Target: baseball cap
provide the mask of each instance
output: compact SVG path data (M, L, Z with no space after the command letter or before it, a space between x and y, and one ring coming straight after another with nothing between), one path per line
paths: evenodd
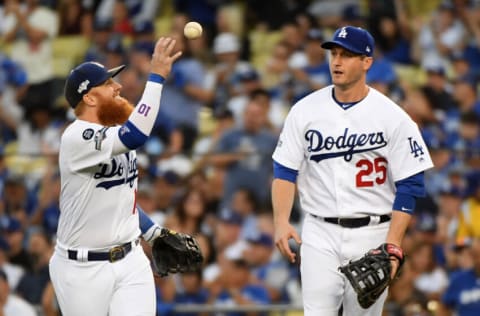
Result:
M220 221L224 223L236 225L240 225L243 223L243 219L238 213L228 210L223 210L220 215L219 218Z
M215 37L213 47L213 52L216 54L229 53L234 52L238 52L240 49L240 45L238 39L236 35L232 33L221 33Z
M4 238L0 236L0 250L5 251L3 252L8 252L10 250L10 246L8 242Z
M249 69L238 73L236 76L238 80L242 82L246 81L250 81L257 80L260 78L258 72L254 69Z
M66 81L65 88L65 97L72 108L75 108L82 99L83 95L89 92L92 88L100 85L110 78L114 77L125 68L125 64L108 70L102 64L95 62L84 62L71 71Z
M113 27L113 24L111 20L109 19L95 19L93 23L93 29L96 31L111 31Z
M133 24L133 30L135 34L149 34L154 32L154 26L152 22L148 20L140 20Z
M322 30L315 28L311 28L307 33L307 38L308 40L317 41L324 41L324 36Z
M153 54L155 47L155 43L148 41L136 41L138 42L134 42L131 46L131 50L132 52L143 53L149 55Z
M347 26L337 29L333 35L332 40L325 42L320 46L325 49L330 49L336 46L340 46L354 53L371 57L373 55L374 45L374 40L372 36L368 31L364 29L359 27L350 26Z
M247 238L247 241L253 244L263 245L264 246L269 247L273 247L274 243L273 244L273 239L271 235L267 233L260 233L253 236Z
M18 232L16 231L21 231L22 229L20 221L12 217L9 217L5 216L0 219L0 225L1 229L7 233Z
M121 55L125 53L125 50L123 46L122 39L118 37L113 37L109 39L106 46L106 51L110 53L117 54Z

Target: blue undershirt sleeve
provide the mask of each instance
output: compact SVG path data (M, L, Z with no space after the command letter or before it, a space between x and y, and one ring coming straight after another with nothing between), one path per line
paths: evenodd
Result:
M274 160L273 163L273 172L274 178L282 179L291 182L296 183L296 179L298 175L298 171L284 166Z
M396 189L396 193L395 198L393 205L393 210L401 211L407 213L412 214L415 208L416 202L416 197L424 197L426 194L424 183L424 172L421 172L414 175L404 179L395 182Z
M151 227L155 225L153 221L148 216L138 205L136 205L139 215L139 224L142 234L145 234Z

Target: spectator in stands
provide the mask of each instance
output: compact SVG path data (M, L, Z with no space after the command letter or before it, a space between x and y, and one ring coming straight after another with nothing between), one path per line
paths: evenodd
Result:
M240 188L233 193L232 201L230 207L231 211L239 214L242 218L242 228L240 236L241 239L247 239L248 237L257 236L259 232L258 229L257 214L259 207L256 197L252 191L245 188Z
M26 182L27 178L23 176L11 173L5 179L4 186L4 190L1 203L2 203L2 209L5 215L14 218L24 227L27 219L33 212L36 204L36 199L33 193L30 192Z
M376 51L380 51L384 57L391 62L397 64L409 65L413 63L411 55L411 45L413 33L410 23L406 5L403 1L394 0L392 1L385 1L382 9L378 10L382 5L378 3L370 2L370 9L368 21L368 25L375 39ZM393 6L388 5L393 2Z
M234 192L241 188L247 188L254 193L260 204L268 203L269 199L269 193L268 184L271 174L271 163L268 161L276 145L277 135L264 129L265 119L265 110L261 105L255 102L249 102L245 109L244 113L243 126L226 132L221 138L215 151L215 154L208 157L208 162L216 166L226 168L222 205L228 207L230 204Z
M480 308L480 286L478 280L480 276L480 239L478 236L473 238L472 244L469 248L469 252L473 260L473 268L456 273L451 275L449 284L442 298L442 303L437 314L439 316L449 316L453 315L464 316L472 316L477 315Z
M473 112L480 117L480 101L478 97L477 86L476 82L471 78L467 77L459 77L454 83L454 88L453 95L456 102L458 106L455 110L448 114L448 120L458 119L458 114L461 113Z
M448 81L446 76L446 72L445 67L434 62L429 63L425 68L427 75L427 80L426 85L422 86L422 90L425 94L427 98L433 109L445 112L455 107L455 103L452 97L452 88Z
M16 128L22 119L23 115L23 110L21 106L19 106L18 102L23 96L27 88L27 75L22 66L15 62L5 55L0 53L0 144L6 144L16 138Z
M171 35L177 40L175 49L184 52L178 61L173 66L171 74L165 83L162 92L161 107L182 133L183 137L183 152L190 154L199 131L199 114L201 107L209 103L212 99L213 95L213 91L205 87L206 72L202 64L191 55L185 38L182 34L176 33Z
M324 50L321 46L324 39L323 32L319 29L312 29L307 32L304 48L306 60L305 66L299 67L292 67L291 72L293 76L293 103L294 103L313 91L320 89L331 83L329 67Z
M468 238L480 237L480 185L477 184L475 189L473 195L467 197L462 206L461 212L459 214L459 220L457 234L456 236L457 240L462 240Z
M267 58L266 62L259 66L259 70L262 80L262 85L269 91L270 91L275 98L282 100L286 103L290 97L289 93L291 77L288 61L292 52L292 48L286 41L280 41L275 44L272 50Z
M259 284L255 284L251 281L252 277L248 264L242 257L227 257L221 268L219 282L216 287L211 288L210 292L209 303L216 305L220 305L238 306L256 304L268 304L270 301L267 289L263 286ZM237 312L228 312L226 316L262 315L260 313L250 312L251 313Z
M8 242L0 235L0 270L4 271L6 275L8 280L8 284L11 289L15 289L17 286L19 281L24 274L24 270L21 266L12 263L8 261L8 253L10 249Z
M177 290L174 301L175 304L207 304L209 292L202 286L202 274L201 270L196 272L188 272L184 273L180 276L181 280L182 291ZM202 315L204 314L192 313L186 313L176 312L175 315L184 316L195 316Z
M139 20L141 21L137 21L132 25L133 29L132 40L135 42L155 42L155 28L153 22L148 20Z
M457 157L464 162L466 166L474 168L480 167L480 126L479 128L480 121L480 117L472 111L471 112L461 113L458 131L449 134L446 140L449 148L457 153Z
M42 298L46 287L50 281L48 264L53 251L51 240L47 234L42 229L34 229L30 231L30 235L28 239L28 254L32 265L32 269L27 271L20 280L16 290L17 294L32 304L39 305L42 303Z
M87 23L90 23L90 20L86 18L86 12L81 0L64 0L59 3L58 7L59 25L59 29L58 36L81 35L87 35L88 30Z
M93 32L92 41L84 57L84 61L94 61L104 64L106 61L107 49L107 45L112 37L112 29L112 22L108 20L106 21L97 19L92 22L93 26Z
M452 52L450 59L452 67L453 77L454 82L461 78L468 78L475 82L478 80L479 73L472 67L465 49L459 50Z
M11 293L11 289L8 283L7 276L4 271L0 269L0 315L5 316L38 316L33 306L23 299Z
M115 0L113 5L111 18L113 27L113 32L126 36L130 36L133 32L133 28L131 20L129 16L129 13L126 1L121 1Z
M251 235L247 238L248 246L243 254L246 261L249 265L252 271L254 282L263 286L268 290L270 301L275 302L288 302L288 297L286 297L286 285L290 278L290 273L288 263L280 257L274 246L273 237L268 233L258 231L256 235Z
M245 109L246 104L250 101L251 94L252 92L262 88L261 82L261 78L256 70L252 68L238 73L236 76L235 81L238 86L238 94L230 98L227 104L227 108L233 113L237 126L242 126L243 122L243 113Z
M234 212L227 210L223 210L219 212L218 220L214 228L213 241L215 249L218 255L223 252L229 247L236 244L240 239L240 235L243 221L242 217L238 214Z
M410 258L412 270L414 277L414 287L425 295L429 300L433 299L438 300L448 283L448 277L444 269L437 264L435 260L433 245L428 243L419 243L412 249Z
M225 105L230 99L232 97L239 94L239 86L237 80L239 74L253 68L247 61L241 60L241 46L238 37L232 33L220 33L215 37L212 49L216 60L213 71L215 80L215 94L213 102L213 107L216 108Z
M152 186L154 191L155 203L155 207L159 210L167 213L174 210L172 208L175 199L181 187L180 178L175 172L171 171L156 171Z
M222 135L228 130L234 127L235 123L234 117L232 111L225 107L221 107L216 109L213 113L213 117L215 125L212 132L207 135L200 137L194 145L193 158L197 163L198 168L203 168L205 163L208 159L208 155L212 153Z
M53 115L54 111L47 107L34 107L26 110L25 119L17 127L16 133L17 131L18 144L17 153L21 155L29 155L33 158L38 158L42 155L50 155L58 153L60 142L60 138L64 122L55 120Z
M158 13L158 8L161 2L157 0L131 0L127 1L119 0L96 0L96 5L91 5L94 9L96 19L107 20L112 20L113 18L115 7L118 3L122 3L125 7L126 15L129 19L133 23L140 21L153 21Z
M112 68L116 65L126 64L128 62L126 59L126 51L123 44L121 37L116 36L112 36L107 42L105 60L104 64L108 69Z
M2 217L0 220L0 224L2 225L2 229L5 233L4 236L8 244L9 251L8 252L8 261L21 267L26 271L30 270L32 266L28 253L24 247L24 243L25 233L19 221L13 218L7 217Z
M413 58L422 65L427 65L433 60L438 60L443 67L447 67L448 63L448 56L455 50L464 46L465 44L466 32L465 27L456 14L455 7L452 3L446 2L442 2L434 13L430 21L424 24L418 34L413 46Z
M195 236L204 255L205 259L209 257L211 251L210 248L210 244L208 238L203 230L204 221L206 214L206 202L205 198L200 190L195 188L189 188L178 198L175 209L173 214L168 215L164 224L167 228L180 232Z
M43 228L48 236L51 238L56 234L60 212L59 203L60 189L61 187L59 174L55 163L49 163L46 171L39 185L38 200L35 210L29 219L30 225L35 226L39 226Z
M48 108L52 106L53 98L53 81L54 76L53 67L52 44L53 39L57 36L58 30L58 24L57 15L51 10L41 4L39 0L27 0L25 10L21 9L17 0L10 0L5 4L6 18L6 32L3 37L6 43L12 43L11 56L12 59L22 65L27 73L27 78L29 86L24 98L21 100L21 104L28 109L41 107Z

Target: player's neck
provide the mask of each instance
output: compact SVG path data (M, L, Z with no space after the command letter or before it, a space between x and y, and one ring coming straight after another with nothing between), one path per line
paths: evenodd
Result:
M94 113L90 111L85 111L85 112L78 116L77 119L85 121L92 123L100 124L101 126L101 123L97 115Z
M335 98L338 102L345 103L357 102L365 98L367 95L369 91L369 87L367 85L363 84L359 86L350 87L346 87L336 86L335 85L333 93Z

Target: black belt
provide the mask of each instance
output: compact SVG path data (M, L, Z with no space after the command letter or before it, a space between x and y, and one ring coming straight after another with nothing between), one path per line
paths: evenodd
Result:
M125 257L132 249L132 242L129 242L122 245L111 248L108 252L98 252L88 251L87 256L87 261L105 261L114 262L119 260ZM79 260L77 256L79 251L68 249L68 258L72 260ZM140 239L136 239L134 242L137 246Z
M370 222L372 217L370 216L363 217L357 218L350 218L328 217L320 217L316 215L310 214L315 218L321 219L326 222L339 225L346 228L357 228L365 226L368 226ZM380 215L378 224L390 221L391 217L388 215Z

